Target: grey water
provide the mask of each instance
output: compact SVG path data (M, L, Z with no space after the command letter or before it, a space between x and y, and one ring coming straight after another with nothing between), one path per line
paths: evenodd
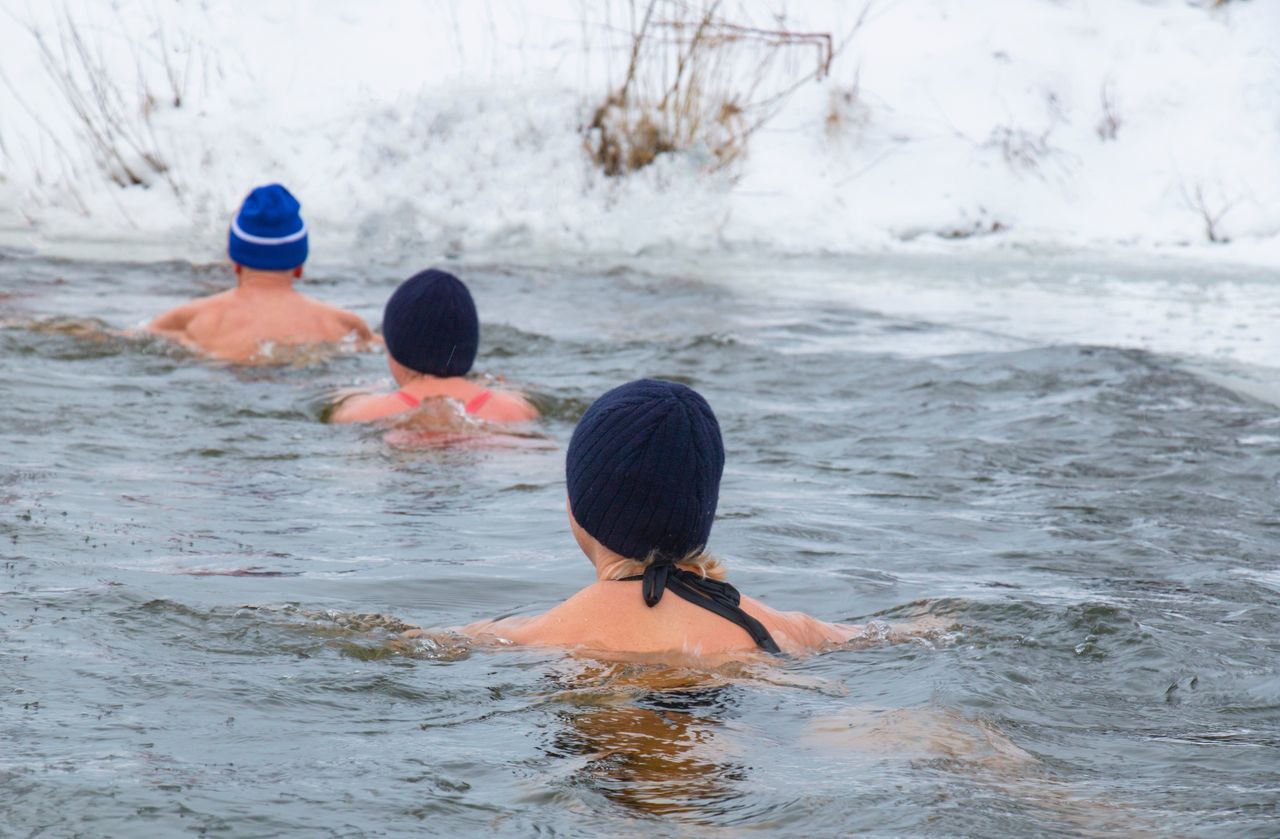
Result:
M0 836L172 836L618 835L1259 836L1280 832L1280 424L1275 369L1154 342L1089 339L1088 318L1067 307L1063 329L1016 328L999 320L999 299L1065 287L1087 270L1099 313L1121 307L1134 284L1173 283L1201 315L1242 287L1273 288L1270 278L1209 270L1021 258L824 260L771 266L779 282L736 280L732 269L656 263L566 267L456 264L475 292L484 325L479 369L529 388L547 415L531 430L466 446L430 446L377 429L323 423L331 391L386 380L380 354L340 354L276 368L209 365L162 343L110 335L180 301L228 285L223 267L49 260L10 252L0 264ZM865 643L802 659L715 669L602 662L553 650L473 648L446 629L475 619L545 609L591 580L564 521L563 450L576 418L603 389L644 374L686 381L705 394L722 421L728 461L712 546L739 587L773 605L836 621L931 622L941 629L905 643ZM369 267L315 276L303 290L378 321L382 303L407 271ZM1268 308L1230 311L1264 341L1276 332ZM939 314L984 288L992 318ZM902 303L942 288L958 302L911 314ZM420 645L395 641L404 623L437 630ZM899 288L892 308L849 290Z

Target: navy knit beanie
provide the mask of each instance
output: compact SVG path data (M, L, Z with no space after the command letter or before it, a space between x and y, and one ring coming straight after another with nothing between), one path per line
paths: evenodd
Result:
M692 389L675 382L641 379L610 390L591 405L577 425L568 448L566 470L570 509L578 524L601 544L623 557L642 560L655 550L661 558L676 560L706 546L713 523L724 464L724 451L719 425L707 401Z
M385 307L382 328L387 349L394 360L413 371L439 377L462 376L471 369L478 348L479 326L475 304L467 287L454 275L435 269L428 269L406 280L392 295Z
M300 204L286 188L277 183L255 188L245 199L229 230L228 253L231 260L237 264L262 270L288 270L304 264L308 255L308 235L306 226L299 213Z

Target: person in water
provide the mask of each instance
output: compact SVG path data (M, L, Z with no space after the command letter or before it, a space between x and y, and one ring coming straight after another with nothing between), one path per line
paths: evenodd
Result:
M465 284L450 273L430 268L404 281L386 303L382 327L390 371L400 389L388 394L365 394L348 398L334 410L331 421L338 423L372 421L416 410L424 400L444 398L459 402L466 414L493 422L519 422L537 418L537 410L519 394L490 389L468 378L479 344L479 323L474 301Z
M236 288L179 306L155 318L146 329L215 358L233 362L266 361L264 349L268 344L278 346L330 343L352 338L361 348L377 341L366 324L358 315L314 300L293 289L293 282L300 278L308 253L308 232L296 198L279 183L257 187L247 196L230 226L228 251L237 279Z
M605 393L588 409L574 431L566 457L569 525L582 551L594 566L597 581L542 615L477 622L461 629L467 635L498 638L512 643L586 648L596 651L635 653L684 653L698 656L740 653L753 650L791 653L818 649L862 637L863 627L823 622L800 612L780 612L740 593L725 580L725 566L706 552L717 504L725 457L720 429L711 407L696 391L678 383L646 379L628 383Z

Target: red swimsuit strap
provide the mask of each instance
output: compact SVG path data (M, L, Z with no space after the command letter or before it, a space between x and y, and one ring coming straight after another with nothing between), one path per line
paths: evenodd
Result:
M464 409L467 414L476 414L490 399L494 395L490 390L484 390L469 401L465 403ZM399 390L394 395L399 398L411 407L418 407L421 403L421 401L403 390Z
M465 412L469 414L475 414L489 401L493 394L490 390L485 390L478 394L465 404Z

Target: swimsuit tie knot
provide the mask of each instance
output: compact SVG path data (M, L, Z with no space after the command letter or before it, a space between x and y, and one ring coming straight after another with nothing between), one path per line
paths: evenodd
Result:
M678 567L673 560L659 559L648 565L644 571L642 592L646 606L653 607L659 602L669 585L677 585L697 591L705 597L732 608L739 607L740 595L736 588L726 582L713 579Z
M744 629L761 649L772 654L781 654L781 650L765 626L740 607L741 596L737 589L727 582L713 579L678 567L672 559L658 559L648 565L642 575L621 578L622 581L642 581L643 600L650 609L659 603L668 588L681 598L718 615Z
M647 606L652 608L660 601L665 591L670 575L677 570L673 562L669 560L655 560L644 570L642 591L644 600Z

